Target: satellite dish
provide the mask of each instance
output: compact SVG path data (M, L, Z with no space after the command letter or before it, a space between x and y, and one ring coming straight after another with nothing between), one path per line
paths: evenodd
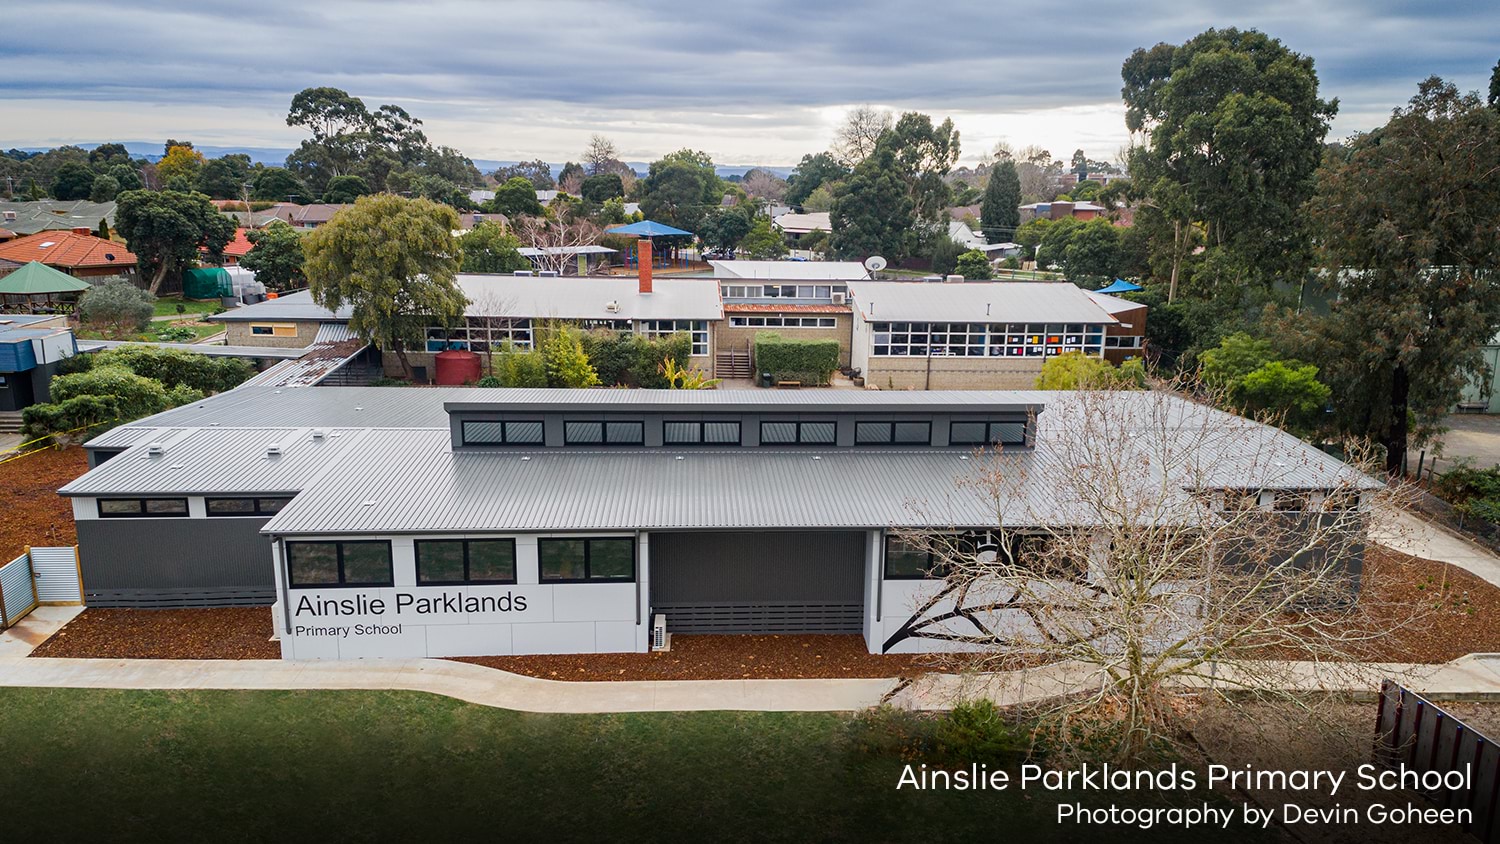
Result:
M886 259L879 255L875 255L868 258L864 261L864 267L871 272L877 272L886 268L888 264Z

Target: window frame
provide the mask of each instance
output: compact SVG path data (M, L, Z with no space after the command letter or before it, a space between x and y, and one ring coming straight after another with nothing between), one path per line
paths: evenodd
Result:
M620 419L594 418L570 419L564 418L563 423L563 445L571 447L597 447L618 448L645 447L645 419ZM600 428L600 439L596 441L576 441L570 438L569 427L576 424L598 424ZM610 436L611 426L629 425L638 426L640 431L640 439L632 441L611 441Z
M387 540L289 540L284 543L283 555L287 589L389 588L394 586L394 564L391 542ZM338 581L334 583L297 584L293 576L293 548L297 545L335 545ZM388 580L380 582L366 582L350 583L346 581L344 545L379 545L384 546L386 553Z
M743 445L743 421L738 419L715 420L667 419L662 420L662 441L664 446L736 447ZM708 424L722 425L726 424L735 426L737 436L732 440L710 442L706 440L705 434ZM668 438L668 429L669 425L688 425L695 426L698 433L698 439L693 441L673 440Z
M217 496L213 497L205 497L205 518L237 518L269 517L275 515L288 504L292 501L294 496ZM213 513L213 503L223 501L247 501L253 502L253 511L248 513ZM281 506L273 510L267 510L262 507L262 501L282 501Z
M460 425L460 435L465 446L528 447L545 447L545 424L541 418L531 419L523 418L521 419L463 419ZM527 424L539 426L542 432L542 438L538 440L518 441L511 441L509 426L513 424ZM469 425L500 425L500 441L470 439Z
M954 419L949 421L949 445L979 448L999 446L1004 447L1026 446L1027 442L1027 420L1023 419L1018 420L1014 419L1005 420L991 419ZM964 424L983 424L985 428L985 437L984 441L962 440L956 440L953 435L954 426ZM1019 440L1011 441L1002 441L995 438L994 431L996 425L1021 425L1021 435Z
M541 537L537 539L538 583L564 584L637 583L639 567L637 538L633 536L619 535L607 535L605 536L567 536ZM601 540L629 541L631 552L631 566L628 578L595 578L592 573L592 543ZM584 578L563 578L547 577L543 563L543 546L548 543L573 542L583 541L584 551Z
M112 497L95 498L97 518L104 519L152 518L188 518L191 514L189 501L187 497L172 496L162 497L158 496ZM182 502L182 513L173 513L148 512L147 501L171 501ZM105 501L116 502L134 501L138 506L137 512L131 513L104 513L104 505Z
M854 446L930 446L932 438L932 420L902 420L856 419ZM919 425L925 427L926 433L924 438L917 440L897 440L896 431L898 425ZM882 425L887 426L886 438L882 440L862 440L860 434L860 427L868 425Z
M493 538L436 538L416 539L413 543L413 550L415 566L416 586L487 585L514 585L518 583L517 576L519 567L516 552L516 540L512 537L495 537ZM463 579L458 581L448 580L422 580L422 545L431 543L460 544L462 552ZM491 543L506 543L510 546L512 572L509 579L495 580L488 579L476 580L471 576L471 544L476 542Z
M908 580L912 581L941 580L948 576L934 563L934 554L929 550L924 552L927 558L927 564L923 574L893 574L890 568L891 546L893 541L901 541L897 534L886 532L882 546L881 573L884 580Z
M759 444L763 446L827 447L832 448L837 446L837 420L802 420L766 419L762 418L759 423ZM782 441L768 442L765 437L765 427L769 424L790 424L795 426L795 440L788 442ZM833 438L825 442L810 442L803 439L802 433L804 425L833 425Z

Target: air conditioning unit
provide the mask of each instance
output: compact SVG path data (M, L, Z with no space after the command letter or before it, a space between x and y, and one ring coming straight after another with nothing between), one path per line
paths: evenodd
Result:
M847 294L843 292L834 292L831 297L832 305L842 305L846 304L847 298Z
M513 275L519 277L529 277L533 275L533 271L523 270L517 270L513 271Z
M619 313L620 309L620 304L616 301L613 300L605 304L606 311L613 313Z
M538 272L538 277L558 277L560 272L552 270L543 270Z
M670 651L670 637L667 631L666 615L656 613L653 617L651 639L651 650L656 651Z

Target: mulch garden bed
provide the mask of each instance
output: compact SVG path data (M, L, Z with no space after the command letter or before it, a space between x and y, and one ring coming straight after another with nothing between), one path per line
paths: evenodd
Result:
M273 632L273 617L269 607L230 607L205 609L138 609L88 608L32 652L33 657L143 659L280 659L280 644L269 640Z
M49 448L31 452L0 464L0 563L7 562L21 554L27 546L49 547L75 545L77 541L70 501L56 494L58 488L85 473L88 467L86 453L79 445L62 449Z
M580 680L866 678L903 677L961 667L961 660L938 655L870 655L860 635L679 635L673 637L672 651L655 653L501 656L456 658L460 661L546 679ZM1457 567L1374 548L1368 553L1363 589L1378 603L1417 599L1431 607L1419 623L1380 639L1364 656L1367 660L1442 663L1475 652L1500 652L1500 589ZM230 659L279 659L279 644L269 641L274 625L269 607L156 610L138 609L88 609L32 653L39 657Z
M461 661L545 679L588 681L855 678L909 677L939 669L936 658L917 655L870 655L861 635L819 635L673 635L670 651L645 653L503 656L454 658Z

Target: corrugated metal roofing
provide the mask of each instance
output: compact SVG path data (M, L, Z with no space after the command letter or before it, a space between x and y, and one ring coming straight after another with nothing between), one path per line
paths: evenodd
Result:
M730 261L709 261L715 277L721 279L754 279L788 281L864 280L870 276L863 264L857 261L812 261L734 260Z
M356 336L352 330L346 323L328 322L320 325L314 341L315 344L330 344L356 338Z
M350 451L357 440L370 432L347 429L325 429L323 438L314 438L312 428L223 428L176 431L149 438L59 489L61 495L92 495L246 493L297 492L305 487L338 456ZM149 455L146 442L161 442L165 450L161 455ZM354 464L379 465L368 451ZM274 444L281 448L281 455L267 455L267 448Z
M223 313L207 317L207 321L319 321L347 321L352 315L352 306L347 305L334 312L317 305L308 291L300 291L281 295L274 299L268 299L262 302L232 309Z
M876 281L850 281L849 288L854 306L867 321L1066 323L1113 323L1118 322L1077 286L1064 282L973 282L955 283Z

